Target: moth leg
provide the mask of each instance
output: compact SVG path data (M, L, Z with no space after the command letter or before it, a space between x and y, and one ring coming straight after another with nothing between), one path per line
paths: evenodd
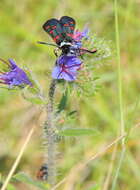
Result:
M58 57L58 53L59 49L57 47L55 50L54 48L54 53L56 57Z
M78 49L79 56L80 56L83 61L84 59L83 55L84 53L80 50L82 49Z
M80 56L83 61L84 59L84 58L82 54Z

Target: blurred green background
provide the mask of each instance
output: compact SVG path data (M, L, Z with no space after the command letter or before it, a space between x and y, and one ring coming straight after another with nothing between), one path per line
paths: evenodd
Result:
M0 57L4 59L13 58L20 66L25 65L31 69L47 93L48 86L50 82L50 74L55 58L53 52L53 48L40 46L36 42L37 40L51 42L50 38L42 29L42 24L48 19L54 17L58 18L64 15L68 15L76 19L77 24L77 28L82 29L85 23L89 23L90 30L98 36L112 41L113 46L115 47L114 1L108 0L109 1L102 0L28 0L0 0ZM101 90L96 96L88 98L84 96L75 100L73 97L70 97L69 110L75 109L78 111L77 118L70 121L73 126L89 128L93 128L99 132L98 135L87 137L68 138L60 142L58 160L58 181L62 179L69 174L71 174L63 185L57 189L70 190L105 190L106 177L110 166L113 149L99 159L95 160L85 167L79 172L78 168L81 161L87 159L92 155L99 151L101 147L115 139L119 132L119 108L117 78L117 66L115 53L113 57L107 64L96 68L96 72L101 78L100 82L102 86ZM139 63L140 57L140 20L140 0L122 0L118 2L121 55L121 63L123 74L123 99L126 132L130 131L130 135L126 143L126 152L115 190L136 190L140 189L140 134L139 128L140 124L140 119L139 115L140 111L139 99L140 87L140 67ZM34 106L22 99L18 92L5 90L0 88L0 172L3 176L7 175L31 127L34 125L38 126L16 171L23 171L35 178L36 173L41 164L43 159L42 136L42 124L45 116L44 112L40 115L39 107ZM111 189L113 178L116 172L118 160L120 156L120 147L118 147L115 159L113 163L113 169L107 190ZM20 183L15 185L20 190L29 189L36 189ZM61 95L59 90L55 100L58 102ZM75 170L70 171L71 167Z

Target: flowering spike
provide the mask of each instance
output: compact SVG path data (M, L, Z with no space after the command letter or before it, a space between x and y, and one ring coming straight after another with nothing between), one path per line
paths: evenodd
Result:
M8 66L9 71L7 72L1 72L0 77L0 83L7 85L9 85L10 88L15 87L13 86L24 87L25 85L29 85L32 86L32 84L24 70L23 70L19 67L17 66L15 62L11 59L7 60L10 62L7 62L2 59L0 59L2 62L7 64Z

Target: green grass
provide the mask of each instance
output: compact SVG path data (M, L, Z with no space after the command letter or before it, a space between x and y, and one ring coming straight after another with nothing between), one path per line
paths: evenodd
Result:
M120 48L120 42L119 31L118 14L118 6L119 8L118 1L116 0L114 0L114 5L115 21L115 25L116 41L116 49L117 53L116 58L117 56L118 72L118 92L119 100L120 116L120 132L122 135L125 134L125 123L124 118L123 101L123 97L122 90L123 92L122 81L122 72L121 65ZM116 188L117 180L118 179L121 168L121 167L123 163L124 158L126 149L125 146L125 138L123 138L122 141L122 149L120 155L120 156L116 170L116 171L112 184L111 190L114 190Z

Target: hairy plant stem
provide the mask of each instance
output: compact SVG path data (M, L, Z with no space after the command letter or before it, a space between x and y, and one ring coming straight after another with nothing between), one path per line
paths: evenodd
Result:
M47 181L50 185L54 185L55 184L56 176L56 163L55 165L56 159L56 155L57 145L55 139L55 134L56 128L54 122L54 118L53 107L54 97L56 85L56 80L53 79L51 82L49 90L48 99L48 104L46 106L47 117L45 122L44 125L44 136L45 154L45 165L47 165L48 171L47 169L48 173Z

